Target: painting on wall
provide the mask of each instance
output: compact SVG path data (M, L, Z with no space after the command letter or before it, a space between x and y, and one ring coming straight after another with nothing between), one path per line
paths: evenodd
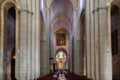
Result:
M56 33L56 40L57 46L65 46L66 44L66 33Z

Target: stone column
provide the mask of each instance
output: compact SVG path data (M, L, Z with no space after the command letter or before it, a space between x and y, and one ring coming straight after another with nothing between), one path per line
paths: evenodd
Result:
M20 27L19 22L20 18L19 17L20 13L18 9L16 9L16 43L15 44L16 48L15 46L16 50L15 48L16 52L15 50L16 54L16 58L15 62L16 60L15 69L15 77L19 80L20 80L20 38L19 40L20 36Z
M76 45L79 45L78 49L77 50L79 51L79 54L80 54L79 59L80 59L80 66L79 69L81 69L79 70L80 71L80 75L84 75L84 53L86 53L84 52L84 44L85 42L84 42L84 29L85 29L85 24L84 21L83 21L84 19L83 18L84 18L84 14L81 14L81 16L80 19L78 19L78 24L79 24L77 29L78 29L78 36L77 37L78 37L77 41L79 44ZM80 21L79 21L80 20Z
M21 5L20 10L20 28L19 26L20 32L20 37L19 35L20 43L19 41L20 45L19 44L20 49L19 51L20 51L19 55L20 53L20 58L19 56L20 60L20 75L19 80L26 80L27 76L27 49L28 51L27 46L27 36L28 38L27 31L27 25L28 27L27 20L28 13L27 8L27 1L25 0L20 0L20 7Z
M78 38L77 31L77 10L75 6L73 10L73 16L74 14L73 19L74 22L73 23L73 27L74 33L73 31L74 35L74 46L73 44L74 48L73 56L74 54L73 58L74 56L74 63L73 61L74 67L74 73L76 74L80 74L79 67L80 69L80 58L77 56L80 56L80 52L79 51L80 45L78 44L80 44L78 39L77 36Z
M41 50L40 54L41 58L40 57L40 62L41 66L40 64L41 69L40 67L41 71L41 76L47 75L48 74L47 67L48 63L47 65L47 59L48 61L47 56L47 49L46 51L47 47L47 42L44 40L42 40L40 46L41 44Z
M3 17L4 13L4 6L1 6L0 9L0 80L3 80L4 79L3 75L4 73L3 72L4 66L3 68L4 63L4 59L3 61L4 57L3 54L4 56L3 52L4 54L4 15Z
M36 5L35 1L37 0L31 0L32 2L32 13L33 11L32 20L32 33L31 31L32 39L32 55L31 60L32 58L32 64L31 62L32 66L31 71L32 72L31 79L35 79L36 73L36 68L35 70L36 66L36 15L35 8L36 10Z
M94 37L95 33L94 34L95 30L94 23L94 19L93 10L94 0L90 0L90 50L91 52L90 57L91 63L90 67L91 65L90 69L91 67L90 72L91 76L90 74L91 77L90 78L94 79L92 80L96 80L95 77L95 45L94 47L95 35Z
M71 31L70 36L70 52L69 56L70 60L69 58L70 62L69 65L70 63L70 72L74 72L73 69L74 64L73 63L73 58L74 60L73 56L74 58L73 53L74 55L73 50L73 38L72 40L73 36L72 38L73 33Z
M111 57L112 59L111 52L111 33L110 29L111 31L110 20L110 15L107 14L110 14L110 8L108 5L106 8L106 0L99 0L99 9L98 7L99 13L99 37L100 43L99 41L100 47L100 79L103 80L112 80L112 61Z
M40 11L39 6L40 8L40 2L39 1L41 0L35 0L36 2L36 74L35 78L38 78L40 75L40 22L41 24L40 19Z
M50 10L51 9L47 8L47 40L48 44L47 42L48 46L48 50L46 51L48 51L47 60L48 58L47 63L48 63L47 66L47 73L51 72L50 71L50 52L51 54L50 49L51 49L50 46L50 35L51 37L50 32Z
M91 5L90 0L86 0L86 13L85 14L86 18L85 23L86 25L85 30L86 34L85 32L86 36L86 56L85 54L86 58L86 74L89 79L91 76L91 49L90 51L91 47L90 49L91 45L90 47L91 43L90 45L91 39L90 35L91 37L90 33L91 33L90 29L91 31L90 26L91 28L90 20L91 22L90 13L90 3Z
M98 0L93 0L95 1L93 13L94 15L94 21L95 35L94 33L95 39L94 43L95 47L95 50L94 48L95 52L95 80L101 80L100 77L100 68L99 70L100 64L100 60L99 62L100 58L100 49L99 51L100 47L99 44L100 46L99 41L99 22L98 18L99 20L98 11L98 7L99 3L98 5Z
M39 27L41 27L41 37L40 44L41 42L40 47L40 54L41 58L40 56L40 61L41 67L40 65L41 74L39 75L43 76L48 74L49 72L49 67L47 67L51 64L48 62L50 58L48 58L49 53L48 55L49 51L48 53L48 39L47 41L48 37L47 34L48 36L47 31L47 25L44 25L47 23L44 23L43 19L44 20L42 15L41 17L41 21L42 19L41 23L42 22L41 24L43 24ZM43 14L47 13L43 11ZM45 14L44 17L46 17Z
M79 61L79 75L84 75L84 30L85 26L83 25L85 25L83 19L84 21L83 16L84 18L84 14L85 13L81 14L79 18L77 18L77 29L76 33L77 31L76 38L76 42L77 48L76 46L77 54L79 54L79 59L78 57ZM79 15L78 14L78 16L79 16Z
M32 43L31 45L32 41L32 35L31 37L32 28L32 22L31 24L32 20L32 13L33 15L32 8L32 4L31 6L32 2L31 0L28 0L28 4L27 2L28 6L28 11L27 20L28 18L27 23L28 23L27 28L28 35L27 36L27 80L30 80L31 78L32 71L31 70L32 66L31 62L32 62L31 58L32 54Z

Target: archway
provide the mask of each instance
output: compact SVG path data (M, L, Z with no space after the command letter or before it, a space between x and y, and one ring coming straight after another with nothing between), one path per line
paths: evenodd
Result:
M16 8L14 3L10 2L11 3L7 3L3 6L2 4L2 7L4 7L2 11L1 10L2 14L1 12L2 18L1 16L2 23L1 28L3 32L2 36L0 37L3 39L2 43L3 41L2 47L3 45L2 49L3 47L3 79L5 80L9 80L15 78L15 62L16 56L15 58L16 54L15 50L16 46L15 48L16 43L15 45L16 41L15 43L16 35L16 11L15 7Z
M120 3L117 2L117 0L115 1L113 1L111 8L111 38L112 52L112 67L113 75L112 73L113 77L114 78L119 77L120 79L120 73L119 75L120 71L119 67L120 65L120 55L119 57L120 51L119 53L120 47L119 45L120 41L119 43L120 37L119 39L120 33L120 28L119 30L120 26L119 28L120 24L120 20L119 16L120 18L119 5Z
M11 58L14 56L15 56L15 13L15 7L11 7L7 10L5 10L5 15L7 16L3 18L5 18L5 26L4 24L5 29L5 33L4 38L5 41L4 44L5 42L4 47L4 54L5 52L4 58L5 62L4 67L4 71L6 68L7 72L6 70L5 75L7 76L3 77L9 79L10 74L12 79L12 77L15 77L15 58ZM14 54L13 56L12 54L13 54Z
M67 55L66 50L62 49L58 49L56 52L55 59L56 57L56 63L57 67L56 65L57 69L58 70L63 70L68 69L66 67L67 59Z

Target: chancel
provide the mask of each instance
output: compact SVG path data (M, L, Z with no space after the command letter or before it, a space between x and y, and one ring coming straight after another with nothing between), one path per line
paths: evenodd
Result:
M0 80L120 80L120 0L0 0Z

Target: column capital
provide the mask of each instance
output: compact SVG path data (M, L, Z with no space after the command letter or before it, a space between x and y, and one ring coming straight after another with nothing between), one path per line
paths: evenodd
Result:
M46 8L46 12L50 12L50 8Z
M107 6L111 6L111 3L114 1L112 0L107 0Z
M75 12L77 11L77 7L73 7L72 11L73 9L73 12Z

